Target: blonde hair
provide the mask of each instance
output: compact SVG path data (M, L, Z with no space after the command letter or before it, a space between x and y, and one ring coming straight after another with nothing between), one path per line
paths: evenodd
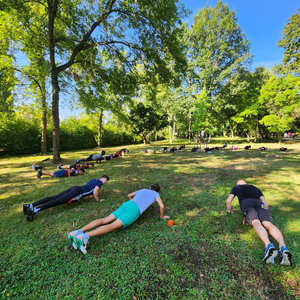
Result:
M247 184L247 182L243 179L239 179L236 184L237 185Z

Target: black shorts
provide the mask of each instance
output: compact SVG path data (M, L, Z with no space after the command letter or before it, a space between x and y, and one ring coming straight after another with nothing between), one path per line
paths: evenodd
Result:
M251 225L252 225L252 221L256 219L260 220L262 222L267 221L271 222L271 218L267 209L259 207L260 208L255 207L257 208L248 208L244 211L244 215L246 218L247 222Z

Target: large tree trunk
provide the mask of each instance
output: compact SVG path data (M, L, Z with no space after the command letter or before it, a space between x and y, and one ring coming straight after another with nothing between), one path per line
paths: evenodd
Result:
M102 131L103 125L102 127L103 121L103 110L102 108L99 114L98 132L98 147L101 147L102 135Z
M42 129L41 146L41 151L44 155L47 151L47 106L45 97L43 97L42 102Z
M49 51L51 70L52 99L52 114L53 130L52 135L53 139L53 162L60 162L60 142L59 137L60 133L59 122L59 90L58 77L58 73L55 60L55 45L54 28L54 24L57 12L58 5L57 0L47 0L48 4L48 35Z
M234 130L232 126L230 126L231 137L233 140L234 136Z

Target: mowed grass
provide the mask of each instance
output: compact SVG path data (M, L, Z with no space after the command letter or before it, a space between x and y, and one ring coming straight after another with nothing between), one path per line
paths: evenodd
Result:
M300 262L300 144L287 145L289 152L279 152L279 144L266 144L271 149L265 153L255 150L226 150L210 153L190 153L191 145L183 152L164 154L145 154L140 150L148 148L158 148L166 143L161 142L149 146L139 145L129 146L130 155L100 164L82 176L59 179L44 177L37 179L31 165L47 157L38 155L0 158L0 298L23 299L294 299L300 296L299 268ZM243 178L262 189L269 204L273 221L282 231L293 255L294 267L262 264L263 245L249 225L241 225L242 217L236 198L234 202L234 215L228 216L225 211L225 199L238 178ZM67 242L66 233L95 219L109 214L127 199L128 193L151 185L158 182L162 188L161 197L166 207L166 214L171 216L176 225L170 228L166 221L159 219L159 208L155 204L134 224L125 230L120 230L102 237L91 239L86 256L72 249ZM58 193L74 185L81 185L93 178L99 178L104 173L112 178L102 189L100 198L106 201L99 203L92 199L68 205L61 205L44 211L36 215L32 224L22 215L22 204L36 201L44 197ZM94 153L96 149L63 153L64 162L70 162ZM241 147L247 144L243 141L233 140L234 144ZM46 170L54 170L55 166L47 161ZM214 145L221 145L223 140L213 140ZM263 144L252 144L252 148L256 149ZM119 148L104 149L109 153Z

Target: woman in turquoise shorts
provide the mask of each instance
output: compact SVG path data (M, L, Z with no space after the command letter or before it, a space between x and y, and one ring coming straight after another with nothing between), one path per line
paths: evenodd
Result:
M160 219L169 219L169 216L164 216L164 206L159 194L160 188L159 184L153 184L150 189L142 189L132 193L128 194L129 201L127 201L121 205L118 209L113 212L108 216L104 218L94 220L79 230L73 231L68 234L68 238L74 249L79 249L83 254L87 254L86 248L89 238L96 236L102 235L123 227L124 228L132 224L143 214L146 209L150 207L152 203L157 202L160 208Z

